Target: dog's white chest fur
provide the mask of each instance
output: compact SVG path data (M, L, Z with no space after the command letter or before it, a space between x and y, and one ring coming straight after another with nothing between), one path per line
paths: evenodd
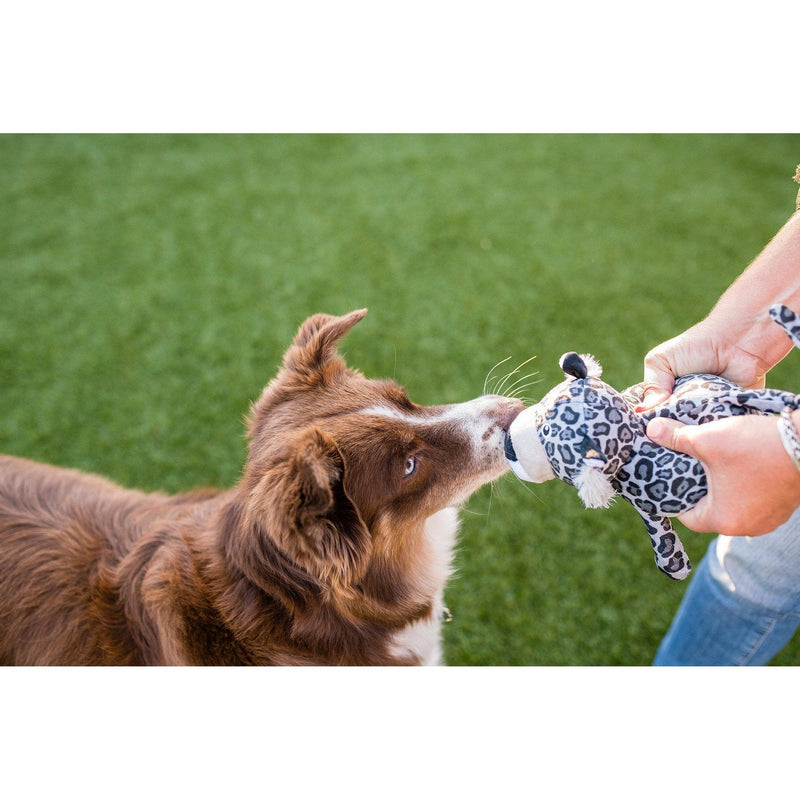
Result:
M395 635L392 648L394 654L403 656L410 654L418 657L425 666L443 665L443 655L441 637L441 624L445 609L443 595L446 582L452 571L452 558L459 525L458 512L456 508L448 507L436 513L426 521L424 531L430 549L429 578L431 585L435 590L433 612L429 618L412 623Z

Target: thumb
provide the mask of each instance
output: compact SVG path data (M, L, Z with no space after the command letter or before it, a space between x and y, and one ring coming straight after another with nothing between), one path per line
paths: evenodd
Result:
M656 443L668 448L698 458L697 454L690 438L686 436L685 429L693 427L669 418L657 417L649 422L646 431L648 437Z
M645 357L644 368L644 381L645 391L641 409L646 411L667 400L671 394L674 386L675 377L667 362L663 363L657 355L649 354Z

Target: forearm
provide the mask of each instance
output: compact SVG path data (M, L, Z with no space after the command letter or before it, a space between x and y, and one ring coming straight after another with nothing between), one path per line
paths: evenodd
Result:
M800 210L793 215L752 263L726 291L704 321L703 325L720 332L731 345L764 361L765 371L780 361L792 347L786 335L767 317L767 308L776 303L781 303L795 310L800 310Z
M681 334L648 351L644 364L644 379L647 389L641 410L653 407L667 398L673 387L675 377L695 372L707 372L723 376L747 388L763 388L767 372L791 350L791 344L787 336L770 318L767 310L778 302L800 313L800 209L786 223L750 265L724 293L707 317Z

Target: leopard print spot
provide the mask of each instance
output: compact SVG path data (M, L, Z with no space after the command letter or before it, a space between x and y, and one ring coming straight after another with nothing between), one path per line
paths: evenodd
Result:
M669 489L667 482L663 480L659 480L645 486L645 491L648 497L658 502L662 500L667 496Z
M663 570L668 574L673 574L680 571L689 563L685 560L683 552L677 551L669 561L668 563L663 566Z
M664 533L662 536L657 546L656 551L663 557L667 557L672 555L675 549L676 537L673 533Z
M676 455L674 452L664 450L655 460L656 465L660 468L671 466L672 462L676 459Z
M561 416L561 420L568 426L572 426L581 418L577 411L569 407L565 407Z
M617 434L619 441L625 443L629 443L633 441L634 435L632 430L627 424L622 424L619 428Z
M695 486L695 482L687 478L681 477L674 480L671 486L671 491L674 496L680 497L686 494Z
M572 466L575 462L575 455L571 447L563 445L558 445L559 459L561 463L567 466Z
M686 507L689 508L697 504L707 493L707 488L704 480L702 486L688 493L685 498Z
M685 459L677 460L673 468L675 473L680 476L686 474L690 467L690 463Z

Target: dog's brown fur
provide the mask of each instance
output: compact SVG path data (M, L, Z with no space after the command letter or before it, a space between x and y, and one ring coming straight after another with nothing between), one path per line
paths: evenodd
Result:
M506 470L499 441L522 404L491 397L473 414L484 427L482 451L458 426L447 408L418 408L393 382L371 381L347 368L335 349L338 341L366 312L339 317L316 315L301 327L280 371L252 409L249 423L250 451L241 481L233 490L193 492L172 497L123 489L99 477L0 455L0 664L414 664L425 659L417 650L397 646L398 634L431 619L448 570L430 543L426 522L437 512ZM416 457L414 472L404 476L410 453Z

